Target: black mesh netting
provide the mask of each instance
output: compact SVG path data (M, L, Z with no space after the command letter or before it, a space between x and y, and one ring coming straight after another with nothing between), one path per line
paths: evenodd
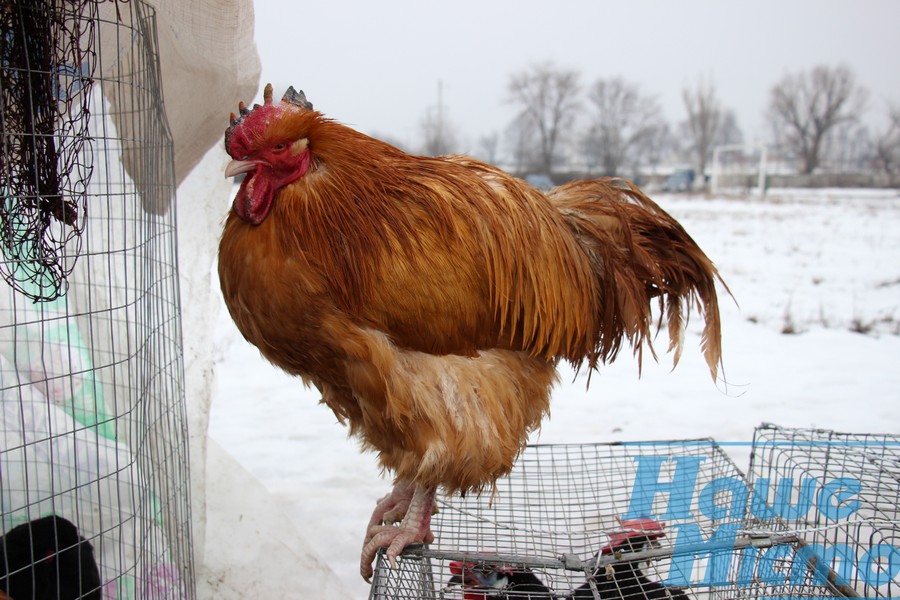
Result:
M95 19L88 14L96 8L97 0L0 0L0 160L0 242L4 259L0 264L0 273L15 288L34 300L56 299L67 291L67 277L74 267L87 214L86 192L93 168L92 139L86 134L90 115L89 98L93 80Z

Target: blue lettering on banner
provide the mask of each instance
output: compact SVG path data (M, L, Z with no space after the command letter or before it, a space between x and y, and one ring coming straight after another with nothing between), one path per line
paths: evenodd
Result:
M692 585L745 587L762 582L780 585L810 585L810 575L815 585L851 585L855 579L875 588L896 583L900 570L900 549L888 543L875 544L866 549L852 547L846 543L818 544L779 544L768 547L747 546L736 552L735 545L738 533L747 516L763 521L779 519L833 524L853 517L861 508L862 482L851 477L840 477L823 481L813 477L756 478L751 490L741 477L727 476L710 479L698 491L698 481L707 455L654 455L634 455L636 470L626 512L619 517L623 520L649 518L665 521L675 530L674 546L667 579L662 584L687 588ZM712 530L702 530L696 520L701 515L713 523Z

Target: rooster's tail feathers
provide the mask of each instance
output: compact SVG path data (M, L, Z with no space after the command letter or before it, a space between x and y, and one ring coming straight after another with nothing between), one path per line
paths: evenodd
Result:
M623 339L627 339L640 361L645 341L653 357L651 301L656 300L659 308L659 328L665 316L670 340L669 349L676 365L681 356L684 334L691 308L695 305L705 320L700 347L715 380L721 361L721 336L716 284L717 280L727 289L714 265L679 223L632 184L619 179L607 178L598 180L573 182L551 190L547 195L560 211L590 258L599 291L595 346L589 357L591 367L612 360L620 350Z

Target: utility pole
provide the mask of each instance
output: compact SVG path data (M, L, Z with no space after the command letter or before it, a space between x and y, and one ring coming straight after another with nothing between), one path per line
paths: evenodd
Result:
M437 103L437 130L438 138L443 145L444 139L444 125L443 102L443 83L440 78L437 83L437 92L438 96Z

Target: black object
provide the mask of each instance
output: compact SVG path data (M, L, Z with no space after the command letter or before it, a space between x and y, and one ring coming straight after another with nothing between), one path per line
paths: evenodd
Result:
M92 545L79 535L76 527L66 519L56 516L48 516L18 526L10 530L0 541L0 589L14 600L101 600L101 585L98 567L94 558Z

